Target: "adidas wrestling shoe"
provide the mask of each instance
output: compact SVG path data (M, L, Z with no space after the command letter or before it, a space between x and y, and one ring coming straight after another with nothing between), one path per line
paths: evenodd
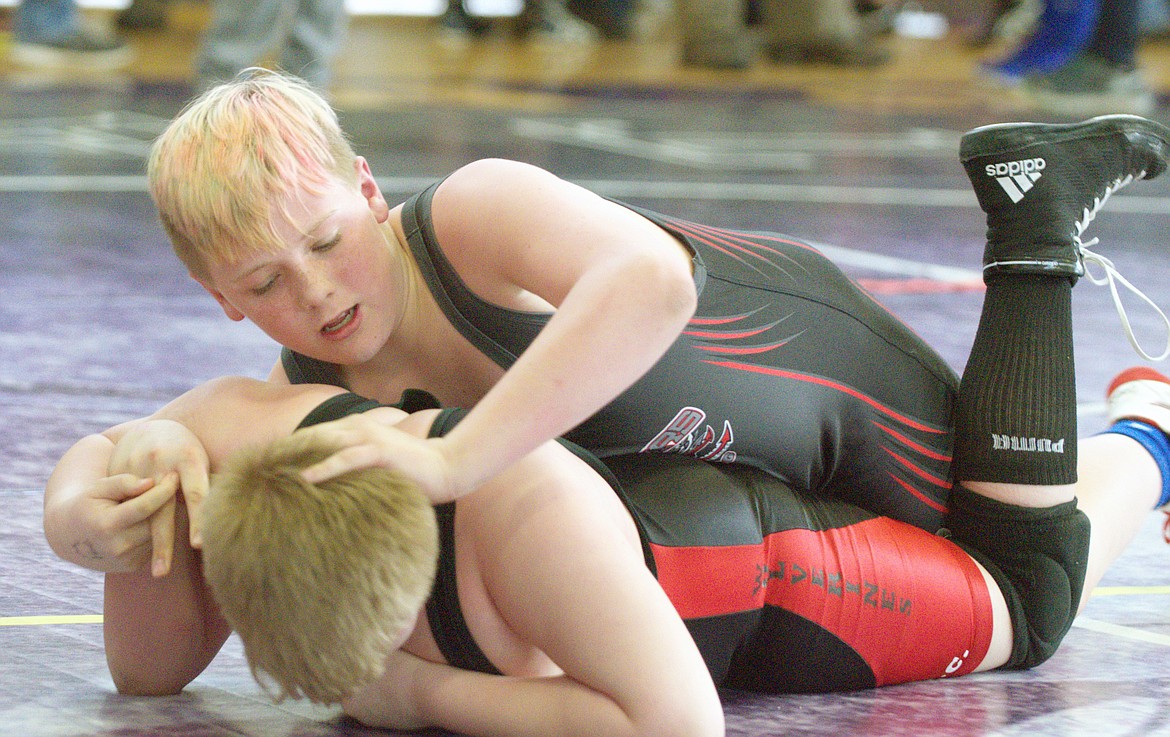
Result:
M1138 346L1118 294L1117 282L1128 288L1158 311L1170 330L1170 322L1155 304L1117 273L1110 260L1090 250L1098 240L1082 241L1082 234L1113 193L1138 179L1152 179L1165 171L1170 147L1170 129L1147 119L1130 115L1107 115L1076 124L1015 123L984 126L965 133L960 144L960 158L987 219L987 244L984 256L984 280L997 273L1038 274L1067 277L1074 282L1086 273L1095 284L1108 284L1130 341L1141 356L1154 361L1170 355L1170 344L1160 357L1151 356ZM1088 273L1086 264L1100 266L1105 276Z
M1079 124L1045 124L1023 123L991 125L971 130L961 138L960 157L982 208L987 215L988 230L984 264L985 275L999 271L1061 275L1074 279L1084 274L1081 235L1111 194L1136 179L1155 177L1165 169L1170 146L1170 129L1138 116L1114 115L1095 118Z

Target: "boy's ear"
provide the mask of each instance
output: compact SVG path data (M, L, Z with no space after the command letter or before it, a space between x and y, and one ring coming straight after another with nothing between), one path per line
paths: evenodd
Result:
M354 163L359 190L379 224L385 222L388 218L390 209L382 194L375 178L372 173L367 160L361 156L356 156Z
M203 280L191 273L191 277L201 285L219 304L228 318L234 321L244 321L245 315L228 302L225 296L219 291L215 289Z

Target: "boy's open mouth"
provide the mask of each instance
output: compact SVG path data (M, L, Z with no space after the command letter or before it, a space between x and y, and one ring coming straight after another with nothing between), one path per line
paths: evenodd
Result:
M356 306L349 309L336 319L322 327L321 332L328 334L335 333L347 326L353 319L356 312Z

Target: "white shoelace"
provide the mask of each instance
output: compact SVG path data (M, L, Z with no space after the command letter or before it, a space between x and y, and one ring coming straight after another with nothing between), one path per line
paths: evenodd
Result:
M1170 357L1170 320L1162 309L1151 299L1120 274L1110 259L1090 249L1099 243L1099 239L1095 237L1086 242L1081 242L1080 237L1112 193L1134 181L1135 176L1129 175L1106 187L1103 196L1094 199L1094 207L1084 209L1082 219L1077 222L1077 231L1074 237L1075 242L1079 249L1085 266L1085 275L1093 284L1109 286L1114 304L1129 342L1141 357L1150 361L1160 361ZM1167 333L1166 348L1156 356L1146 352L1141 346L1134 332L1117 287L1118 282L1154 309L1165 325ZM1100 266L1104 276L1097 276L1091 271L1090 266ZM1146 172L1141 172L1136 178L1143 178Z

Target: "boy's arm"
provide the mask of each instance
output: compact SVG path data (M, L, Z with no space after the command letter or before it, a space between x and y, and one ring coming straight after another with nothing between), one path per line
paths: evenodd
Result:
M690 254L671 235L638 214L539 169L515 162L486 160L462 167L436 189L432 211L435 230L445 253L469 287L486 301L519 309L556 311L547 325L456 428L443 438L411 443L401 436L378 452L366 450L324 461L310 477L317 480L365 465L383 465L414 477L434 500L459 498L548 439L559 437L594 414L640 378L662 357L692 317L697 299Z
M722 709L712 679L685 625L646 567L632 529L612 490L594 472L562 448L550 442L500 474L492 482L459 503L472 514L474 531L456 528L471 537L476 570L484 577L488 597L513 633L548 656L564 674L548 677L522 678L466 672L396 652L388 661L388 670L380 680L344 703L347 713L367 723L395 728L433 726L464 734L548 737L556 735L722 735ZM496 485L509 491L495 494Z
M596 737L600 735L640 737L716 737L723 734L721 714L695 720L689 704L675 713L626 710L621 702L565 676L525 678L490 675L430 662L398 651L388 659L386 675L375 684L342 703L346 714L368 725L400 730L413 730L434 727L476 737ZM612 652L608 657L620 659L621 655Z
M104 638L108 666L118 692L135 695L164 695L177 693L206 668L230 634L230 628L221 616L203 579L198 553L187 544L184 536L179 534L170 574L161 578L153 577L146 571L107 574L105 579ZM187 531L187 511L183 505L177 505L175 517L180 533Z
M173 505L178 477L146 478L129 473L110 472L110 464L115 448L115 439L126 426L120 426L111 434L94 434L79 440L59 461L46 485L43 522L46 538L54 552L65 560L90 569L106 572L126 572L140 569L152 560L163 569L169 566L171 534L165 528L171 524L166 508Z
M128 422L80 440L60 459L46 486L44 502L44 529L51 548L65 560L103 572L135 571L151 559L156 575L165 575L174 543L173 506L174 484L158 484L173 472L191 516L196 522L207 487L209 468L242 445L264 442L289 433L318 402L342 390L331 387L283 387L243 377L224 377L196 387L161 408L150 417ZM198 546L198 524L193 524L190 533L191 544Z
M206 668L231 632L202 576L200 554L188 543L190 518L199 512L189 503L174 506L174 527L169 526L172 561L170 575L156 578L144 570L107 574L105 583L104 628L107 659L112 677L120 692L143 695L175 694ZM137 433L167 433L177 440L185 434L202 450L212 470L241 447L263 443L289 434L313 407L340 390L326 387L274 387L264 382L239 378L225 378L200 386L159 410L151 420L139 422L111 434L123 440ZM152 463L149 458L127 458L114 451L111 469ZM178 475L170 473L169 480L173 485ZM101 465L95 465L90 472L98 472Z
M551 319L509 369L443 441L444 450L465 490L472 488L549 439L559 437L590 417L637 381L660 360L692 318L698 300L691 255L678 240L640 214L538 168L515 162L492 160L474 163L451 175L435 192L432 217L438 238L470 288L489 302L508 304L534 296L556 309Z

